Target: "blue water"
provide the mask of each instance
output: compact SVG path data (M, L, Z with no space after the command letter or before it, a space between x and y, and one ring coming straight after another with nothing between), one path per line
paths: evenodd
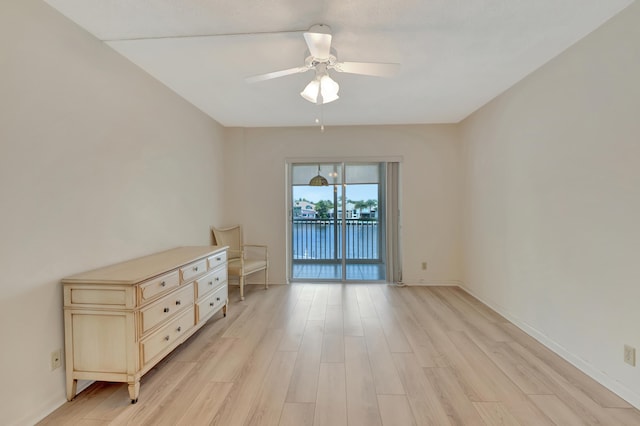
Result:
M294 260L330 260L341 259L342 255L341 227L339 223L336 234L334 226L330 221L303 220L294 222L292 226L292 244ZM349 221L346 226L346 259L371 260L380 259L379 247L378 222L357 221Z

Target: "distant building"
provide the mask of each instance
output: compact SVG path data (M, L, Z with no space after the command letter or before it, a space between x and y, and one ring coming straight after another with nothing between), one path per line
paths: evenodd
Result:
M346 210L345 219L372 219L377 218L377 207L357 209L355 208L355 204L348 202L346 205ZM328 214L329 218L334 218L334 209L332 208L328 210ZM342 209L338 209L337 218L342 218Z
M365 208L358 212L360 220L361 219L372 219L377 218L377 210L376 206L371 208Z
M316 218L317 214L315 208L315 204L307 201L300 200L294 201L293 208L293 218Z
M346 202L346 211L345 218L348 219L357 219L359 218L359 214L357 210L355 209L355 205L352 203L348 202L347 204ZM329 218L334 218L334 209L332 208L328 210L328 214ZM338 209L337 214L337 218L342 218L342 209Z

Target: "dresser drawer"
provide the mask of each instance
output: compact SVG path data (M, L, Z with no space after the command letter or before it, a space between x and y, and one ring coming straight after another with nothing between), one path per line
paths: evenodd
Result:
M140 303L141 305L153 299L157 296L179 286L180 282L179 273L177 270L173 272L150 280L140 284Z
M169 294L160 300L144 308L140 312L142 333L145 333L163 321L172 317L180 311L194 305L194 293L193 284L190 284L184 288Z
M202 259L202 260L195 262L180 268L180 272L183 283L187 282L196 277L206 272L207 270L207 259Z
M212 312L216 311L226 303L228 299L228 288L225 283L223 286L210 295L208 296L197 304L198 308L197 312L198 316L197 323L208 317Z
M146 364L166 349L174 345L179 338L190 330L195 323L194 309L192 305L190 308L169 323L147 338L142 341L140 345L142 361L143 365Z
M196 284L197 292L196 298L201 298L206 294L214 290L226 282L227 278L227 272L226 268L221 268L208 274L196 280Z
M208 260L208 267L210 270L215 268L225 263L227 259L227 255L226 251L221 253L208 257L207 262Z
M81 308L94 308L123 309L128 308L130 309L135 307L135 292L133 288L121 286L98 286L78 284L66 285L64 291L64 305L68 307Z

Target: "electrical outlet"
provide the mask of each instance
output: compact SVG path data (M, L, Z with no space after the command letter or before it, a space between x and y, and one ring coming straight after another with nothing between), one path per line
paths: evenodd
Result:
M50 357L50 365L51 371L61 367L62 363L61 356L61 349L57 349L57 350L52 351Z
M424 263L423 261L421 265L422 269L423 270L427 270L427 262L425 261Z
M630 365L635 367L636 362L635 355L635 348L632 347L627 345L624 345L624 362Z

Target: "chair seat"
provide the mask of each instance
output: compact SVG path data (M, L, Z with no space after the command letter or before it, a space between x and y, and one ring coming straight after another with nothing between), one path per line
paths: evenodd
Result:
M247 275L267 268L267 262L264 260L260 260L250 259L244 261L244 271L245 275ZM232 259L228 261L228 271L229 275L238 276L241 274L241 263L240 259Z

